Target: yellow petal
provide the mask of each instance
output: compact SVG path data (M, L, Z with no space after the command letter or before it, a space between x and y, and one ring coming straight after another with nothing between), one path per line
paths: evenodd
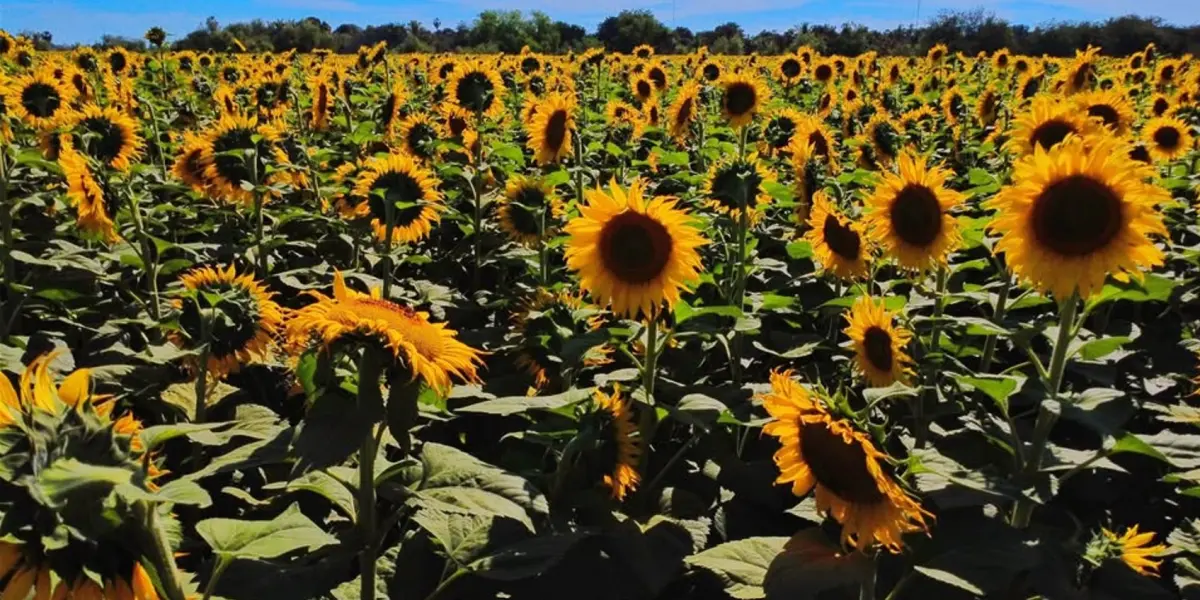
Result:
M90 397L90 369L83 368L77 370L70 375L60 384L58 392L59 398L65 403L70 406L75 407Z

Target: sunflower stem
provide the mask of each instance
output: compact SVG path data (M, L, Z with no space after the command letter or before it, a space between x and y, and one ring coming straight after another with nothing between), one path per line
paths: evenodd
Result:
M548 284L548 258L547 256L548 246L546 238L546 207L539 211L538 257L539 263L539 275L540 285L545 288Z
M217 560L206 583L204 591L203 600L209 600L216 588L217 583L228 567L232 563L232 559L222 555L218 555Z
M382 296L385 299L390 299L390 294L392 283L392 273L393 269L392 260L392 243L396 217L395 203L392 198L388 197L385 201L385 238L383 242L382 275L383 279Z
M1075 334L1075 318L1079 302L1078 293L1073 293L1069 298L1059 304L1060 317L1059 329L1047 375L1044 382L1048 395L1047 400L1057 401L1067 361L1068 351ZM1058 418L1059 410L1050 402L1043 401L1039 407L1032 440L1031 451L1026 462L1022 478L1028 480L1036 476L1041 467L1043 455L1052 429ZM1026 528L1030 524L1035 503L1032 499L1022 498L1017 503L1013 511L1012 525L1017 528Z
M366 433L361 441L358 460L358 524L363 545L360 555L360 599L365 600L375 600L376 560L376 502L374 472L377 444L374 430ZM357 398L359 409L363 410L369 401L368 393L378 394L380 368L372 362L371 352L369 349L360 360Z
M180 580L179 573L174 561L173 552L168 541L166 533L158 522L158 517L156 508L145 501L134 503L135 515L143 524L145 530L147 553L146 557L152 566L164 593L166 600L186 600Z
M649 446L657 420L653 398L658 349L658 315L656 311L649 317L646 329L645 358L643 364L642 381L646 404L639 417L639 435L643 450L639 471L645 473L648 466L650 453Z
M267 257L263 249L264 227L264 204L261 192L256 190L254 201L254 210L256 226L256 254L257 268L261 277L265 278L268 273Z
M136 194L135 195L130 188L129 192L130 204L130 211L142 249L143 268L148 279L148 287L151 295L150 312L153 319L157 321L161 318L158 285L157 281L158 271L158 256L152 240L146 231L140 208L140 203Z
M146 104L150 113L150 120L152 128L152 132L155 137L155 147L157 151L159 162L159 166L165 179L169 172L166 166L165 151L164 151L158 125L158 121L156 112L154 108L153 102L147 102Z
M876 583L877 567L878 561L877 557L871 557L869 566L864 574L863 578L860 582L859 595L859 600L875 600L876 596Z
M3 286L2 294L7 300L11 282L15 281L15 275L14 262L11 255L14 243L13 232L13 207L9 206L8 194L7 147L3 145L0 149L0 243L0 263L3 269L3 278L0 282ZM7 337L7 326L0 330L0 342ZM0 325L5 324L4 316L0 312Z
M1012 277L1005 270L1003 284L999 292L993 314L992 322L998 325L1004 319L1007 308L1007 301L1011 291L1013 283ZM997 335L989 335L985 340L984 347L979 369L979 373L986 373L989 371L994 355L998 339Z
M482 283L482 201L484 180L483 169L483 110L478 108L476 115L477 143L479 147L475 163L477 171L471 179L474 203L473 222L473 258L474 262L473 279L473 289L478 290ZM466 150L470 152L470 147Z

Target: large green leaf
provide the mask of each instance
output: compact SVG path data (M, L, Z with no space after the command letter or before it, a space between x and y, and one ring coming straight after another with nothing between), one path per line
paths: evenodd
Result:
M686 562L690 565L708 570L718 576L724 584L726 593L737 599L753 599L766 597L763 587L768 571L773 561L784 549L790 538L785 537L755 537L722 544L687 558Z
M320 528L301 512L298 505L292 504L282 513L270 521L252 521L221 518L207 519L196 524L196 531L218 555L229 558L269 559L302 549L310 550L337 543L337 539Z
M871 573L872 565L870 559L860 552L845 552L838 543L827 539L821 528L813 527L800 531L788 540L781 552L770 562L762 584L766 597L773 599L804 600L816 599L828 589L854 587Z

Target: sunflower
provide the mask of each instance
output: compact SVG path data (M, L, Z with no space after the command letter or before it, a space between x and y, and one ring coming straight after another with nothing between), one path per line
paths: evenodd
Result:
M256 117L236 114L223 114L217 123L205 133L202 159L206 167L206 179L210 190L218 197L233 201L251 202L254 194L241 186L243 182L254 182L255 176L267 183L278 180L279 172L266 176L267 158L273 158L278 162L287 162L287 156L278 146L280 132L274 125L260 124ZM246 156L248 150L253 150L253 158Z
M926 59L928 63L935 65L941 63L946 58L949 53L949 51L946 45L939 43L930 48L927 52Z
M572 153L572 131L575 126L574 113L576 108L574 99L563 94L554 93L548 95L539 103L536 111L525 126L529 134L527 146L533 153L538 166L556 163Z
M1193 143L1193 138L1190 132L1190 126L1179 118L1165 117L1160 117L1149 120L1142 126L1142 139L1154 160L1158 162L1166 162L1182 156L1191 150Z
M872 115L865 128L865 138L872 149L875 160L883 164L889 164L893 162L905 146L904 138L900 127L883 110Z
M394 213L392 243L414 243L429 235L433 224L439 221L443 209L442 196L438 189L440 182L430 170L422 166L412 157L406 154L393 153L384 157L371 158L361 172L354 188L354 194L362 198L368 209L372 227L378 241L387 242L387 226L388 202L392 206Z
M1129 132L1134 120L1134 109L1128 99L1130 95L1125 90L1114 88L1113 89L1092 91L1076 95L1073 100L1081 111L1085 112L1088 117L1098 121L1111 132L1119 136L1123 136Z
M139 156L143 141L137 131L137 123L127 114L110 107L102 107L91 103L78 111L72 111L64 120L65 127L75 133L74 146L96 160L112 168L122 171L128 170L131 165Z
M97 235L109 242L116 241L119 236L113 219L119 207L114 203L120 199L119 195L105 195L94 174L87 158L72 147L68 136L60 136L61 147L58 162L67 182L67 196L76 209L78 226L83 231Z
M958 87L954 86L946 90L941 97L940 104L943 116L948 123L953 125L959 122L959 120L968 110L965 98Z
M207 341L209 354L204 371L218 379L239 370L241 365L264 360L275 338L282 328L283 311L266 287L249 273L239 274L233 265L224 268L201 267L191 270L180 277L183 293L172 300L172 305L179 313L180 331L172 336L175 343L181 347L196 350ZM217 311L221 314L205 325L202 311L207 312Z
M945 169L927 166L926 159L905 150L898 158L899 173L885 173L866 203L868 210L866 221L872 237L904 268L923 269L945 262L950 251L962 240L957 223L949 211L966 200L963 194L946 188L945 183L951 174Z
M998 212L990 227L1001 236L994 249L1005 254L1007 264L1015 274L1063 300L1076 290L1085 298L1101 288L1109 273L1135 275L1143 268L1163 264L1163 254L1148 236L1167 233L1155 206L1170 199L1168 193L1144 182L1145 168L1131 159L1116 139L1101 140L1089 151L1080 139L1074 139L1048 152L1039 149L1014 164L1013 184L1003 190L988 204Z
M396 124L400 118L400 109L405 100L405 91L403 86L398 80L393 86L380 109L380 129L384 132L385 136L389 137L393 135Z
M903 533L927 530L925 519L928 514L883 469L888 457L877 449L872 440L847 420L836 419L804 388L792 379L789 372L776 371L770 375L772 391L759 397L773 420L764 426L763 432L778 438L781 447L772 458L781 472L775 483L790 483L794 495L803 496L815 489L816 510L831 515L842 525L841 540L843 544L864 551L877 542L895 554L901 550Z
M1102 530L1106 546L1127 565L1139 574L1146 576L1158 576L1157 571L1162 561L1149 558L1166 553L1168 547L1162 544L1150 545L1155 537L1155 532L1140 532L1136 525L1125 530L1123 534L1119 535L1107 529Z
M1050 96L1039 96L1034 99L1030 107L1014 119L1009 147L1023 156L1033 153L1035 148L1047 150L1062 142L1070 135L1081 136L1091 136L1098 127L1075 103L1060 100Z
M912 372L907 366L912 364L912 359L903 351L912 336L911 332L894 324L895 314L886 309L882 301L877 301L865 295L857 298L846 317L848 325L844 331L852 341L855 352L856 369L875 387L885 387L897 382L906 383Z
M655 95L655 88L653 82L647 77L643 75L631 75L630 80L630 90L634 98L640 103L644 103Z
M812 206L807 220L809 228L804 237L809 241L815 255L824 269L843 279L852 279L865 277L869 271L867 262L870 257L870 242L863 234L862 227L837 211L823 191L816 191L812 197Z
M498 71L481 61L461 63L453 72L446 88L451 102L472 114L478 114L491 119L503 113L505 85Z
M768 90L756 76L739 73L731 73L724 76L719 84L722 90L720 102L723 116L727 119L732 127L739 128L749 124L757 111L761 110L768 98Z
M1100 49L1089 45L1084 51L1076 50L1076 56L1069 62L1064 64L1059 75L1064 84L1064 91L1068 94L1075 94L1089 90L1095 85L1097 78L1096 60Z
M697 279L702 268L697 247L707 243L698 230L689 223L690 215L676 208L676 200L658 196L648 201L643 198L644 183L637 179L624 190L613 178L607 192L600 187L585 194L587 204L580 206L581 216L568 223L565 230L568 235L566 258L568 268L579 272L582 287L601 305L608 305L619 315L634 317L640 312L647 316L657 315L664 300L670 308L674 306L684 285Z
M712 59L710 59L704 63L699 70L702 78L709 83L715 83L720 80L723 73L723 69L721 64Z
M1031 100L1041 92L1045 82L1045 71L1039 67L1036 68L1032 67L1024 72L1018 80L1016 87L1017 92L1016 95L1021 100Z
M1170 113L1173 107L1173 104L1169 98L1162 94L1155 94L1150 103L1149 108L1150 115L1153 117L1162 117Z
M423 161L429 161L437 156L437 144L441 137L441 132L437 122L425 113L414 113L401 121L397 136L401 142L404 152Z
M804 72L804 66L798 56L793 56L789 55L784 57L777 63L775 71L777 77L783 85L788 86L793 85L799 81Z
M311 108L309 124L310 128L317 131L323 130L328 126L330 114L333 108L333 97L335 92L331 87L329 81L323 76L318 74L309 79L309 87L311 94Z
M124 48L118 47L114 47L105 55L105 62L108 69L112 74L117 75L121 74L130 66L131 62L129 54Z
M830 168L836 168L835 142L832 134L821 119L805 114L797 124L797 128L794 138L794 144L810 144L812 148L812 156L822 158Z
M834 64L827 59L823 58L813 64L811 68L811 78L823 86L828 86L833 82L836 72Z
M604 470L603 483L610 488L612 497L619 501L623 501L627 493L636 489L640 481L637 469L642 450L635 436L637 430L627 398L622 398L619 389L615 389L611 396L598 389L593 392L593 399L603 438L600 442L601 461L605 463L600 468Z
M685 145L687 139L691 132L691 125L697 118L700 113L700 85L693 81L682 85L668 109L667 114L669 134L680 146Z
M735 157L714 163L707 174L703 191L705 199L704 205L721 214L728 215L736 220L741 214L743 209L748 210L748 217L751 222L756 222L761 215L761 210L770 200L770 196L766 190L768 184L775 183L776 177L756 155L752 154L743 160Z
M555 193L553 187L542 179L516 175L510 178L506 186L504 195L499 201L500 205L498 212L501 227L514 240L526 246L536 246L545 235L549 235L551 231L552 219L561 217L563 210L562 200Z
M771 112L767 119L763 131L763 136L766 150L772 154L784 151L791 145L800 123L805 119L803 113L792 108L784 107Z
M59 120L69 112L69 106L74 97L74 92L71 87L55 79L47 69L40 70L12 79L8 84L5 94L9 99L5 106L13 116L37 129L44 129L54 127Z
M205 139L191 132L184 132L181 151L172 166L171 171L176 178L190 187L195 191L204 194L207 190L207 181L206 176L207 166L204 160Z
M335 271L332 298L317 292L309 292L317 301L293 312L286 324L284 335L288 349L298 354L308 349L311 342L316 341L328 352L337 341L365 336L375 341L405 363L415 379L419 376L430 387L444 395L452 387L452 378L468 382L478 381L477 367L482 361L482 353L459 341L454 330L448 329L444 323L430 323L427 313L417 311L382 298L380 288L373 288L368 295L348 288L340 271Z
M649 64L645 71L645 75L652 83L657 93L661 93L666 89L668 82L667 72L661 62L656 61Z

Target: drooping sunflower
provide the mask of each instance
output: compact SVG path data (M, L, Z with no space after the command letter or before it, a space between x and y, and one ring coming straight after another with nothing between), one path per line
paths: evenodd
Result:
M321 131L328 127L330 113L333 109L333 100L335 93L326 77L316 74L309 79L309 87L311 94L311 105L309 124L310 129Z
M506 89L499 73L495 68L482 61L460 63L453 73L446 87L449 100L473 115L478 114L488 118L494 118L504 111L504 94Z
M674 99L668 108L667 114L669 135L680 145L684 146L691 131L691 126L696 120L700 114L700 86L697 82L691 81L681 86Z
M455 331L447 328L446 323L431 323L426 314L381 298L381 288L373 288L368 295L348 288L340 271L335 271L332 297L316 292L309 292L317 301L293 312L286 324L284 335L287 347L296 354L306 351L314 341L327 351L338 341L359 336L369 337L403 361L415 379L419 377L432 388L444 394L452 387L452 379L469 382L477 381L477 367L482 361L482 353L459 341Z
M1077 290L1084 299L1102 287L1108 274L1138 275L1142 269L1163 263L1163 254L1150 239L1150 235L1167 233L1156 205L1170 199L1163 189L1144 183L1145 167L1132 160L1117 139L1104 139L1088 150L1077 137L1048 152L1040 149L1014 163L1013 184L1003 190L988 204L998 212L990 227L1001 235L994 251L1003 252L1010 270L1039 289L1064 300Z
M87 158L72 147L68 136L60 136L61 147L58 161L67 182L67 196L76 209L78 227L85 232L97 235L109 242L116 241L119 237L114 220L118 207L116 203L121 196L115 194L105 195L94 174Z
M794 139L795 143L802 144L812 144L812 156L821 158L833 170L837 166L835 146L835 141L831 132L822 120L811 115L805 115L798 124Z
M855 352L855 366L874 387L885 387L897 382L906 383L911 373L911 359L904 350L912 336L911 332L895 324L895 314L886 309L882 300L878 301L864 295L858 297L845 317L848 323L844 331L852 341Z
M1020 76L1015 89L1017 98L1023 101L1033 99L1041 92L1045 82L1045 71L1040 67L1031 67Z
M770 196L766 189L767 184L776 182L776 177L756 155L752 154L744 159L734 157L714 163L707 175L704 186L704 205L723 215L728 215L734 219L739 218L743 210L747 211L748 220L752 223L757 222L761 214L761 210L770 200Z
M127 170L139 155L144 142L137 131L137 125L132 117L111 107L103 107L93 104L89 104L76 111L72 111L64 120L64 126L74 133L74 146L94 159L112 168L122 171Z
M574 112L576 108L574 99L564 94L553 93L547 95L538 105L536 112L525 125L529 135L527 146L533 153L538 166L556 163L572 153L572 131L575 126Z
M359 197L367 204L372 227L378 241L387 242L387 219L389 202L393 211L392 243L414 243L429 235L433 224L441 220L440 213L444 210L441 193L438 189L440 182L430 170L422 166L411 156L401 153L393 153L383 157L373 158L366 162L354 187L354 194Z
M540 178L525 177L517 175L510 178L506 184L504 196L500 199L498 213L501 228L514 240L526 246L536 246L544 237L552 232L555 221L563 214L563 204L551 185Z
M55 79L47 69L38 70L9 80L5 94L9 99L6 103L6 107L13 116L36 129L43 129L52 127L69 112L70 104L74 97L74 89Z
M739 128L749 124L757 112L762 109L768 99L768 91L759 78L753 75L744 73L727 73L720 83L721 91L721 104L722 114L732 127Z
M184 132L180 154L172 165L171 173L179 180L186 184L198 193L204 193L208 186L206 175L207 166L204 161L205 140L193 132Z
M772 391L759 397L773 420L764 426L763 433L777 437L782 447L772 457L781 473L775 482L790 484L794 496L803 496L814 490L817 510L830 515L842 524L841 541L845 545L864 551L877 543L895 554L903 548L903 534L928 529L924 518L929 515L883 468L889 458L877 448L869 436L844 419L836 419L825 410L824 406L786 372L775 371L770 375Z
M1129 95L1127 91L1117 88L1098 90L1079 94L1073 97L1074 102L1088 117L1098 121L1110 131L1119 136L1125 136L1132 126L1134 119L1134 109L1128 99Z
M402 83L397 81L393 86L380 108L379 122L381 131L388 137L393 136L396 125L400 119L400 111L401 107L404 103L406 93Z
M585 193L587 204L580 206L581 216L570 221L564 230L569 236L565 254L568 268L579 273L581 287L589 292L598 304L611 307L618 315L636 317L639 312L647 316L657 315L664 300L669 308L674 306L684 285L697 279L702 268L697 248L707 242L698 230L690 224L690 215L676 207L676 200L664 197L644 199L644 183L637 179L624 189L613 179L606 191L600 187Z
M261 124L254 115L224 114L204 135L203 161L206 166L206 177L209 189L218 197L233 201L251 202L254 194L242 187L242 182L252 182L256 176L263 182L270 182L276 179L278 174L267 175L267 161L272 158L277 162L287 162L287 156L279 146L280 131L272 124ZM249 159L245 153L250 150L254 151L253 159Z
M620 502L628 493L636 489L640 481L640 476L637 470L642 450L635 436L637 428L633 421L628 399L622 397L618 388L610 395L597 388L593 393L593 398L596 414L600 421L599 425L603 432L600 442L600 468L604 471L603 483L610 488L612 497Z
M281 330L283 321L283 310L273 299L273 294L250 273L238 273L233 264L225 268L202 267L191 270L180 277L183 292L172 299L172 305L179 313L180 331L171 336L174 342L184 348L198 348L208 342L209 353L204 372L219 379L238 370L245 364L264 360L275 338ZM204 315L214 310L222 314L205 326Z
M1193 137L1190 132L1190 126L1182 120L1172 117L1159 117L1150 120L1143 125L1141 137L1153 158L1156 162L1166 162L1182 156L1191 150L1193 143Z
M853 279L865 277L868 272L868 261L870 257L870 243L863 233L861 225L842 215L832 204L823 191L816 191L812 196L812 205L808 217L809 229L804 236L809 242L823 269L842 279Z
M1078 105L1049 96L1039 96L1034 98L1030 107L1021 113L1014 119L1009 146L1020 155L1032 154L1035 148L1051 149L1071 135L1080 136L1091 136L1098 127Z
M865 204L868 210L866 222L873 240L880 244L888 255L894 257L902 268L924 269L945 263L948 255L962 240L956 220L948 212L965 200L965 195L944 187L950 172L942 168L928 166L925 158L906 151L898 157L898 173L886 172Z
M401 122L397 135L402 145L404 152L423 161L429 161L437 156L437 144L442 135L437 122L425 113L412 113Z
M1139 532L1139 527L1135 525L1119 535L1105 528L1102 532L1108 546L1112 548L1112 553L1119 557L1121 561L1140 574L1146 576L1158 576L1158 569L1162 560L1153 560L1152 557L1166 553L1168 549L1166 545L1161 544L1151 545L1155 536L1155 532Z

